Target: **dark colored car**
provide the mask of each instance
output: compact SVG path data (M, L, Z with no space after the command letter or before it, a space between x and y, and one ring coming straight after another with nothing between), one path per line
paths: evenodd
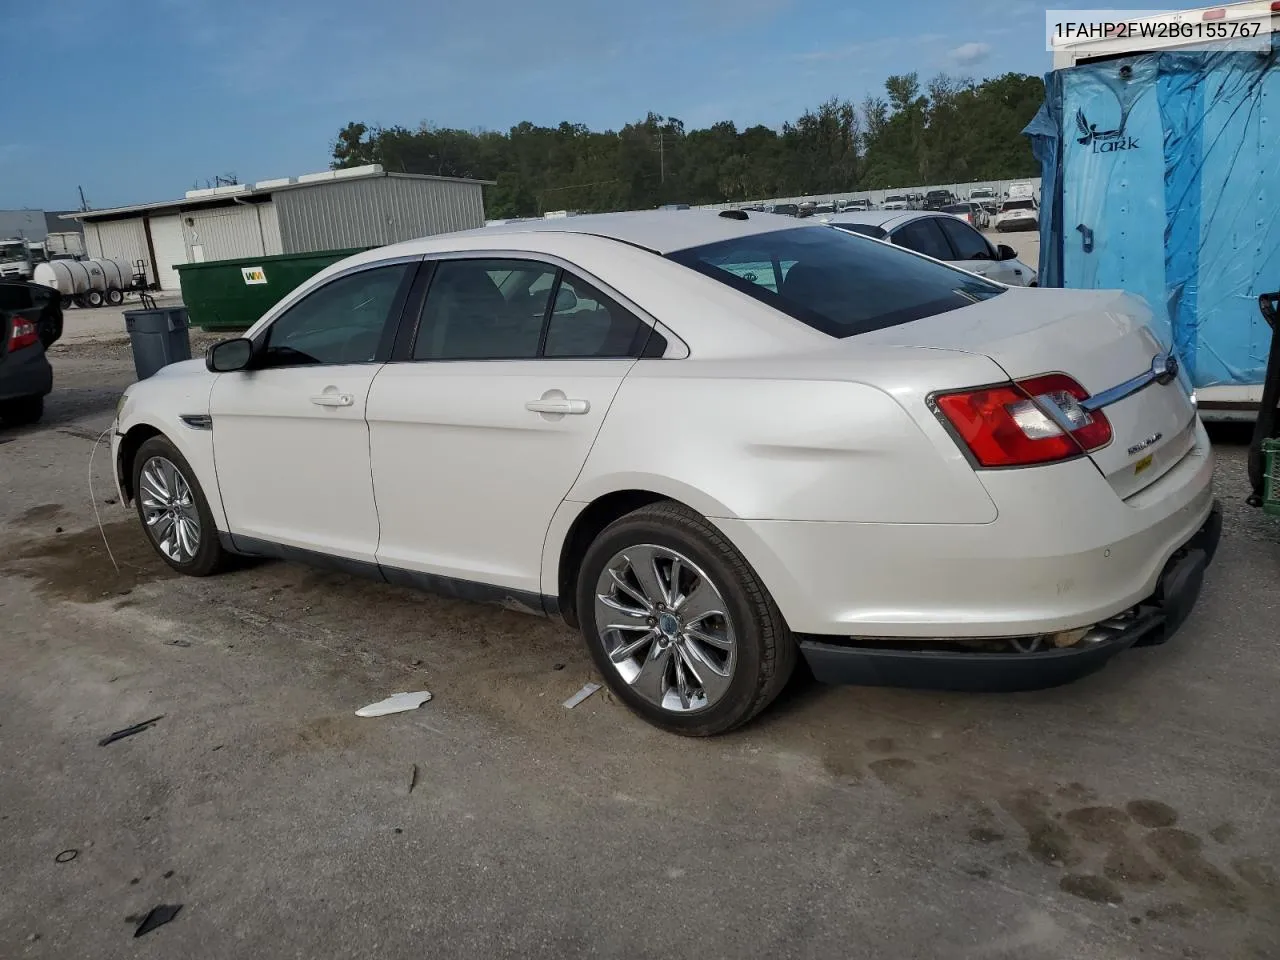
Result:
M42 417L44 396L52 390L53 374L45 352L62 335L63 321L59 293L51 288L25 281L0 280L0 419L6 426L34 423Z
M945 207L955 204L957 201L954 195L948 190L931 190L925 195L923 209L928 210L940 210Z

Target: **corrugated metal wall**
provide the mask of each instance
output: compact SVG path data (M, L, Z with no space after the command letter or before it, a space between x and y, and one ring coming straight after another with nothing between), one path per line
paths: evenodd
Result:
M85 224L86 250L90 257L99 257L126 261L131 266L142 259L149 283L154 280L152 267L142 219L134 219Z
M274 201L256 205L259 214L261 231L265 244L264 255L270 256L284 253L281 237L278 213Z
M390 175L365 179L326 181L313 186L279 191L272 195L278 211L283 253L295 253L387 244L450 231L482 227L484 220L481 184Z
M184 213L183 218L184 230L193 261L213 261L265 255L265 229L260 224L257 208L261 205L255 204ZM202 256L197 254L197 248L201 248Z

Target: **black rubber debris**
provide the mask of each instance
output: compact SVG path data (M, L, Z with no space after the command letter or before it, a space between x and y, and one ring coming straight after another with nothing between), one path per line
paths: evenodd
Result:
M149 728L164 717L161 715L114 732L97 742L99 746L105 746L120 740L137 734Z
M182 909L181 903L174 905L160 905L153 908L141 921L134 933L136 939L172 921Z
M78 857L78 850L74 849L69 849L59 852L55 857L55 861L60 864L70 862Z

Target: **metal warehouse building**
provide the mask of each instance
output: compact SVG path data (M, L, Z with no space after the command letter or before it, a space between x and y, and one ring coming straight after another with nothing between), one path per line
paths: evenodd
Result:
M165 290L179 290L178 264L381 245L429 235L484 226L482 188L488 181L385 172L379 164L254 183L188 191L181 200L65 214L64 218L82 221L88 255L142 263L147 278Z

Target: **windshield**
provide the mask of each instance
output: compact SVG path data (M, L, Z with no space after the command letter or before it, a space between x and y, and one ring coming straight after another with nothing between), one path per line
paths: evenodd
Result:
M1029 210L1034 209L1034 203L1029 200L1016 200L1005 202L1002 206L1002 211L1017 210Z
M19 241L17 242L6 242L0 243L0 260L4 261L15 260L26 260L26 248L23 242Z
M969 214L972 210L971 205L967 203L960 204L956 204L943 207L941 212L946 212L956 214Z
M1005 288L890 245L872 241L841 229L800 227L733 239L670 253L669 258L749 295L807 325L834 337L843 338L954 310L1001 294Z
M893 195L886 197L885 202L901 202L905 200L904 196L896 195Z

